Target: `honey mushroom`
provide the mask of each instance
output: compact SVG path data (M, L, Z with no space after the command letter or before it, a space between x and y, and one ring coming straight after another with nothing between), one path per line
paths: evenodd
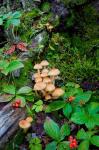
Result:
M29 117L26 118L26 121L30 123L32 123L33 119L30 115Z
M46 93L45 98L45 100L49 100L53 97L52 96Z
M46 60L42 60L44 61L41 61L40 65L45 68L49 65L49 62Z
M42 82L42 78L40 77L36 78L35 81L36 83L41 82Z
M52 82L56 79L54 78L57 77L60 73L59 69L54 68L50 70L48 74L51 78Z
M40 70L42 69L42 65L40 64L35 64L34 69L35 69L39 72L37 73L40 74Z
M23 129L25 133L26 133L29 128L31 127L31 123L26 120L20 120L19 123L19 127Z
M34 85L34 90L37 91L41 91L43 93L41 94L45 94L44 88L45 89L46 88L46 84L43 82L39 82Z
M57 99L58 98L64 94L64 90L60 88L56 88L52 93L52 95L53 99Z
M51 83L51 79L49 77L45 77L43 80L44 83Z

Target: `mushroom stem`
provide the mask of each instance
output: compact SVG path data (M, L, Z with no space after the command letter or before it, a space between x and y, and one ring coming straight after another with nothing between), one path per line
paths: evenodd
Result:
M54 84L55 84L54 80L55 82L55 76L53 76L52 75L51 80L53 83Z
M40 69L38 69L38 74L40 74Z

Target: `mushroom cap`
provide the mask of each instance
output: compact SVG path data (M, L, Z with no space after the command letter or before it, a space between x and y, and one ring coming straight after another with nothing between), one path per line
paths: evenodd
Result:
M40 65L41 63L41 66L48 66L49 64L50 63L46 60L42 60L44 61L41 61Z
M44 72L46 73L42 73L41 76L42 77L47 77L48 75L48 73Z
M43 82L47 83L51 82L51 79L49 77L45 77L43 80Z
M30 116L26 118L26 121L30 123L33 121L33 118Z
M31 126L30 122L29 122L26 120L22 120L18 122L20 123L19 124L20 128L27 129Z
M46 88L46 84L43 82L39 82L34 85L34 90L40 91L41 90L45 89Z
M34 69L38 69L36 70L42 69L42 65L40 64L35 64Z
M54 84L51 83L47 84L47 85L45 90L49 92L51 92L55 90L55 88Z
M36 78L35 81L36 83L41 82L42 82L42 78L40 77Z
M53 68L55 69L51 69L48 74L50 76L56 76L60 74L60 73L59 69Z
M40 76L40 74L38 73L36 73L32 76L35 78L39 78Z
M49 70L45 68L45 69L42 70L42 73L48 73L49 71Z
M51 95L47 94L46 96L45 94L45 100L50 100L52 98Z
M53 91L52 96L54 97L58 97L64 94L64 90L60 88L57 88Z

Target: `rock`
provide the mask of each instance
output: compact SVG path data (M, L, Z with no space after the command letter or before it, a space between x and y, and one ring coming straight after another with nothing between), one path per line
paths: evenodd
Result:
M69 14L68 10L63 3L53 3L52 6L52 11L54 15L58 15L60 17L65 17Z
M44 46L45 46L47 41L49 37L46 31L44 31L40 32L37 36L36 35L32 41L30 48L32 49L32 52L37 52L38 53L43 51Z

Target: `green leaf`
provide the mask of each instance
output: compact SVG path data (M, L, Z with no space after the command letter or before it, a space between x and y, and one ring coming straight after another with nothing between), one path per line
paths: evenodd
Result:
M78 148L78 150L89 150L89 141L85 140L86 141L81 142Z
M4 24L3 23L3 19L1 17L0 19L0 25Z
M3 88L3 92L10 94L11 94L15 95L16 89L14 85L4 85Z
M85 112L83 111L81 112L77 112L73 114L72 113L71 120L71 121L77 124L85 124L87 122L87 118Z
M16 99L20 99L21 101L21 103L20 107L25 107L26 103L26 101L24 97L20 96L16 96Z
M99 147L99 136L97 135L93 136L91 139L91 143L96 146Z
M38 138L34 138L30 140L29 145L30 150L42 150L42 145L40 144L41 142L42 141Z
M60 138L60 130L58 124L48 117L47 117L45 122L44 125L44 129L47 134L53 139L58 141Z
M35 111L38 112L39 112L43 110L43 105L39 105L41 106L36 106Z
M38 101L34 104L39 105L43 105L43 101L41 100Z
M93 129L94 128L96 123L95 124L94 116L92 115L87 115L86 113L87 121L85 124L88 129ZM95 117L96 117L96 116L95 115Z
M62 140L66 137L65 136L71 135L70 134L70 128L68 124L66 123L64 124L63 124L60 130L61 141Z
M87 105L88 112L91 114L94 114L99 112L99 103L97 102L91 102L91 103Z
M66 106L63 108L63 113L65 116L65 117L69 118L72 111L72 107L71 104L68 103L64 105Z
M19 11L17 11L12 14L13 18L20 18L21 16L21 12Z
M87 139L87 135L84 129L80 129L77 134L77 139L83 140Z
M17 60L14 60L11 62L10 63L6 69L5 70L6 75L11 72L24 67L24 66L21 62Z
M27 86L25 86L21 88L17 91L17 94L27 94L31 92L32 90L33 89Z
M96 132L94 131L87 131L86 133L84 129L80 129L77 134L77 139L84 140L90 140L91 136Z
M64 141L62 142L60 142L57 147L57 150L70 150L69 143L70 142Z
M89 101L91 97L92 93L91 91L86 91L88 92L81 93L77 95L74 101L75 102L81 102L85 103Z
M20 24L20 20L18 19L13 19L12 21L11 19L11 24L15 26L18 26Z
M55 141L54 141L50 143L46 145L46 146L45 150L56 150L56 147L57 145Z
M47 106L47 107L45 111L46 112L48 113L54 111L58 110L64 107L65 106L65 102L63 101L55 101L53 102Z

